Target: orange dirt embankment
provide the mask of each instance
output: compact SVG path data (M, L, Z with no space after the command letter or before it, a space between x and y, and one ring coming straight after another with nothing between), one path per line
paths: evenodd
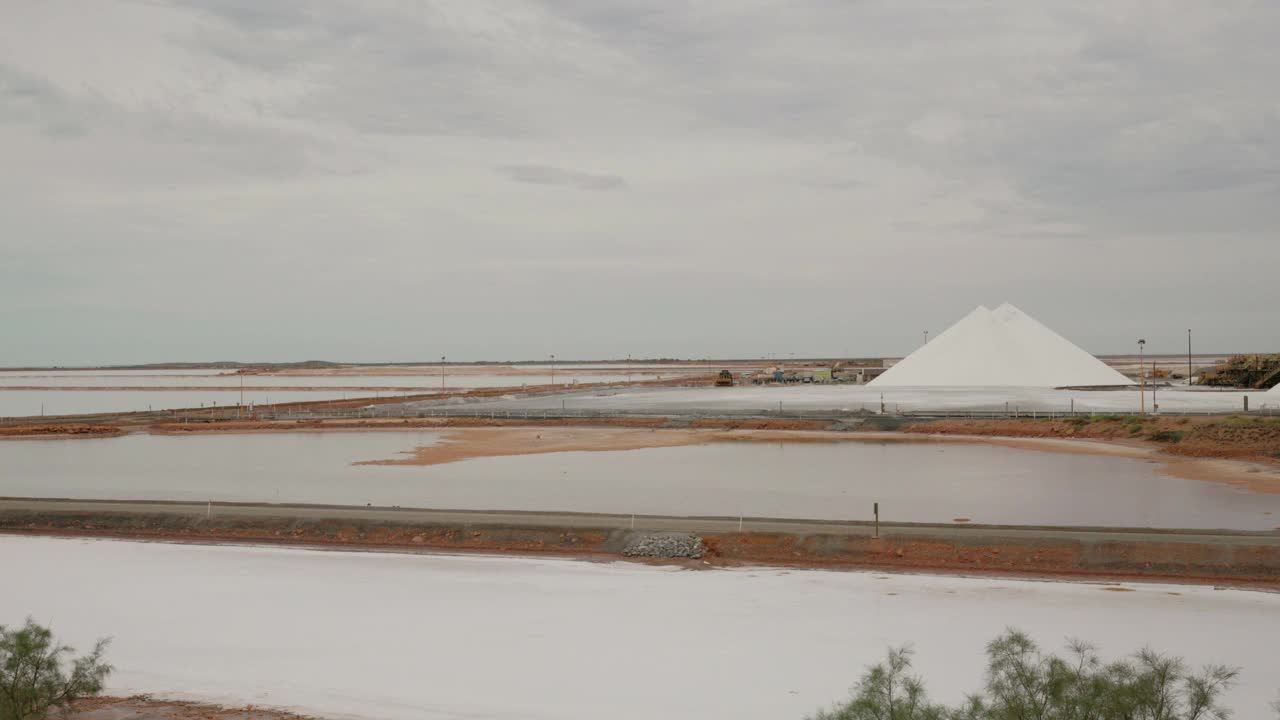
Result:
M1266 541L1201 540L1174 535L1157 538L1110 533L1027 536L994 528L941 528L934 532L904 534L887 526L879 539L863 534L710 533L700 535L710 552L702 561L670 561L690 568L740 565L843 569L871 569L1076 578L1138 579L1225 584L1280 589L1280 548ZM630 538L644 530L467 524L423 524L350 519L248 518L153 513L77 512L11 512L0 514L0 532L33 535L118 538L178 542L283 544L356 550L447 551L555 556L614 561L627 559L620 554Z
M18 425L6 426L0 425L0 438L11 437L110 437L124 434L125 430L117 426L111 425L76 424L38 424L34 425Z
M900 429L907 433L954 434L989 436L1086 439L1125 442L1154 443L1169 454L1193 457L1280 459L1280 418L1239 416L1191 417L1116 416L1094 417L1080 416L1060 419L944 420L909 423Z
M742 534L704 535L703 540L718 564L781 565L827 568L852 568L1044 577L1166 580L1176 582L1215 582L1280 590L1280 550L1264 544L1227 547L1180 541L1052 539L1033 540L1001 538L995 530L969 538L937 537L894 537L891 530L878 539L863 536Z

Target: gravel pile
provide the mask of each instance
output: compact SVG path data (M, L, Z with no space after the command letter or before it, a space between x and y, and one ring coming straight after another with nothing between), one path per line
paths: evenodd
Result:
M689 534L671 533L657 533L634 536L628 540L622 552L623 556L636 557L681 558L702 558L706 553L706 547L699 536Z

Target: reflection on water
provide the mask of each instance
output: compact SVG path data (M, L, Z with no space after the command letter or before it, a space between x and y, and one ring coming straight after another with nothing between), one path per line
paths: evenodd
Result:
M0 496L316 503L466 509L494 509L869 520L873 501L880 503L882 520L942 523L965 517L976 523L1044 525L1269 529L1280 523L1280 496L1254 493L1230 486L1158 475L1155 463L1115 457L1059 454L980 445L876 443L790 444L727 443L618 452L582 452L476 459L436 466L353 466L353 461L388 458L438 440L436 434L419 432L363 432L164 437L143 435L91 440L29 440L0 442Z
M441 387L440 374L394 375L290 375L268 374L240 376L232 373L189 375L138 375L104 371L96 374L40 372L0 372L0 390L9 387L237 387L242 383L246 388L257 387L367 387L432 390ZM455 388L508 387L547 385L553 382L548 370L528 372L492 373L447 372L444 379L447 387ZM556 372L555 384L618 382L627 380L644 381L656 379L657 374L616 372L568 372L561 370Z
M0 417L27 417L162 410L188 408L237 406L241 393L234 391L199 390L193 391L144 391L0 390ZM307 402L373 396L371 392L312 391L260 391L246 390L243 395L246 406L252 404Z
M261 404L404 396L440 390L440 375L237 375L219 371L188 371L184 374L137 371L0 371L0 418L141 411L238 405L243 382L245 404ZM499 373L449 371L444 378L448 390L549 385L552 380L548 370ZM661 376L650 373L558 371L554 378L557 385L654 380ZM131 390L82 390L58 388L109 388L113 387L140 388ZM177 387L192 389L164 390ZM24 387L41 389L15 390Z

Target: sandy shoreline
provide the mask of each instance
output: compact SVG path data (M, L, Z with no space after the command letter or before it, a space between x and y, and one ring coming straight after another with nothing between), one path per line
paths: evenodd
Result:
M568 452L611 452L642 449L678 447L728 442L811 443L866 442L980 444L1044 452L1098 455L1143 460L1160 464L1159 472L1184 479L1225 483L1260 493L1280 494L1280 466L1238 460L1177 458L1162 454L1157 447L1131 442L1124 443L1048 438L1015 438L984 436L903 434L892 432L856 432L765 430L707 430L551 427L443 428L442 443L419 447L397 458L368 460L355 463L362 465L435 465L477 458Z

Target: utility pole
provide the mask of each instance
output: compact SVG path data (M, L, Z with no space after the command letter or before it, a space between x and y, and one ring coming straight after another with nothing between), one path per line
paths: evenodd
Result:
M1140 352L1140 400L1141 414L1146 415L1145 404L1145 366L1144 353L1145 339L1139 339L1138 344Z
M446 361L446 356L442 355L441 358L441 388L442 394L446 389L446 369L445 365Z
M1187 374L1188 386L1190 387L1192 383L1193 368L1192 365L1192 329L1187 330L1188 347L1187 360L1188 370Z
M551 353L550 357L551 363L550 373L551 381L551 385L554 386L555 384L555 355Z

